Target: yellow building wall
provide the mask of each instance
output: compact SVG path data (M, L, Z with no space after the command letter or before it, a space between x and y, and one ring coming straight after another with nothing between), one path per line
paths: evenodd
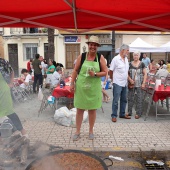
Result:
M4 58L4 41L1 35L0 38L0 57L3 58Z

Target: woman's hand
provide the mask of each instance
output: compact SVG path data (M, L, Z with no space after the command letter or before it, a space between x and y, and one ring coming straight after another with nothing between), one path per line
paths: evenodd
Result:
M8 85L11 89L13 87L13 83L9 83Z
M72 83L70 85L70 90L72 93L75 92L75 85L76 84Z
M130 83L133 84L136 82L132 79L130 79Z
M144 89L145 87L145 83L142 83L141 88Z
M89 75L92 77L96 76L95 75L95 72L90 70L89 72L88 70Z

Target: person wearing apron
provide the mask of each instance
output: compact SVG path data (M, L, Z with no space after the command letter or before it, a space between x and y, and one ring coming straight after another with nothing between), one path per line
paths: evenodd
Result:
M70 87L70 91L75 93L74 94L74 105L77 109L76 120L76 131L73 137L74 141L79 139L80 135L80 130L83 118L83 114L85 110L88 110L89 120L89 139L93 140L94 138L93 129L96 117L96 109L100 108L102 104L102 96L101 81L100 77L105 76L106 76L107 69L104 58L101 54L100 58L97 54L97 47L100 46L98 37L96 36L91 36L88 42L87 41L89 51L86 55L85 59L82 65L81 66L81 61L82 55L78 56L72 75L72 79Z

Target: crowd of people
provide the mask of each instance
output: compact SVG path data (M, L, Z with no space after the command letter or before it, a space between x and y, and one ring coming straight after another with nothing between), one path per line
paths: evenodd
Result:
M118 55L113 58L110 64L110 68L108 69L106 61L103 55L97 53L98 46L100 46L98 36L91 36L89 40L86 42L88 46L88 51L79 55L74 62L74 68L71 77L70 91L74 94L74 106L77 110L76 119L76 131L73 137L74 142L80 138L80 135L84 111L88 109L89 121L89 139L93 141L94 137L93 127L96 119L96 110L102 107L102 102L109 102L110 98L105 89L108 79L111 79L113 86L113 97L111 118L112 122L117 122L117 117L130 120L133 113L132 109L134 104L134 93L137 97L136 102L136 108L135 119L139 119L141 117L143 110L143 90L146 84L147 74L155 75L158 79L163 76L166 77L170 71L170 61L166 65L164 60L160 60L157 64L154 60L150 60L144 52L141 62L140 59L141 55L140 51L135 51L133 54L133 59L130 63L128 60L129 46L124 44L120 47L120 51ZM21 74L24 76L20 78L22 83L20 86L25 89L29 82L32 78L31 75L34 75L33 92L36 93L37 81L41 87L45 78L47 83L51 82L52 87L56 87L60 82L64 73L63 65L51 59L47 61L37 53L34 60L31 59L27 64L27 69L22 69ZM13 113L12 101L10 93L10 87L13 80L13 71L8 62L4 60L5 61L3 67L7 67L10 73L10 81L6 81L6 76L2 70L0 70L0 85L4 89L0 88L0 95L3 96L3 100L0 104L0 115L10 117L11 121L16 125L16 120L19 125L18 129L25 135L26 131L24 130L16 113ZM120 103L119 116L118 113L118 105L120 99ZM128 84L134 86L131 88L127 88ZM128 111L126 114L126 106L128 102ZM5 105L10 103L11 108Z

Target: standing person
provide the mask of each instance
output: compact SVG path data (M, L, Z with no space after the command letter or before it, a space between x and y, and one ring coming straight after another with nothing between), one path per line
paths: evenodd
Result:
M134 95L136 91L137 100L136 101L136 112L135 119L139 119L141 117L143 110L143 90L145 87L146 80L147 76L145 65L144 63L139 60L140 58L140 53L139 51L135 51L133 54L133 61L130 63L129 68L129 74L128 79L131 84L134 84L134 88L129 88L128 93L128 115L131 116L132 114L132 108L134 104Z
M46 68L46 73L49 74L53 74L56 68L53 63L53 60L51 59L49 59L49 65L47 66L49 66L47 70Z
M48 68L46 70L47 77L46 80L46 87L51 84L52 78L52 74L55 72L56 68L53 63L53 60L51 59L49 59Z
M34 60L30 59L27 63L27 69L30 74L32 73L32 61Z
M0 97L0 117L2 120L5 116L12 121L12 123L16 129L20 131L22 135L29 136L26 133L26 131L23 127L19 118L15 112L14 112L12 99L11 95L10 88L11 87L13 86L14 72L11 66L8 61L2 58L0 58Z
M149 73L153 75L155 75L157 71L158 66L156 64L154 60L151 60L151 63L149 65L149 71L150 69Z
M147 57L146 53L144 53L143 56L142 61L145 65L146 69L148 67L151 61L150 62L150 58Z
M103 55L99 55L97 52L97 48L100 46L98 37L96 36L91 36L88 42L86 42L88 45L88 51L90 51L86 53L82 53L82 54L78 56L76 64L72 74L72 78L70 88L71 92L75 92L74 97L74 105L77 109L76 120L76 131L73 137L74 141L79 139L80 135L80 131L83 118L83 114L85 110L88 110L89 120L89 139L92 140L94 139L93 129L96 117L96 109L100 108L102 105L101 79L99 78L106 75L107 69Z
M110 98L105 89L108 79L108 70L106 76L101 77L101 82L102 90L103 98L103 102L104 102L108 103L110 99Z
M165 61L164 60L160 60L160 62L158 64L160 65L159 69L162 69L164 64L165 64Z
M32 63L34 71L34 79L33 88L33 92L36 93L36 90L35 90L37 83L38 80L39 82L39 86L43 87L42 86L42 79L43 81L41 69L42 69L41 61L42 57L41 58L39 54L36 54L35 57L34 61Z
M46 59L44 59L43 62L44 63L42 68L44 72L44 78L43 76L44 80L47 76L46 73L46 69L48 69L48 65Z
M119 118L131 119L129 118L132 118L125 114L126 105L127 101L127 83L128 75L129 65L127 57L129 53L129 46L125 44L123 44L120 48L120 53L112 59L112 60L109 73L113 83L113 97L112 108L112 112L111 116L112 118L112 122L116 122L117 121L117 117L118 103L120 97L120 111Z

